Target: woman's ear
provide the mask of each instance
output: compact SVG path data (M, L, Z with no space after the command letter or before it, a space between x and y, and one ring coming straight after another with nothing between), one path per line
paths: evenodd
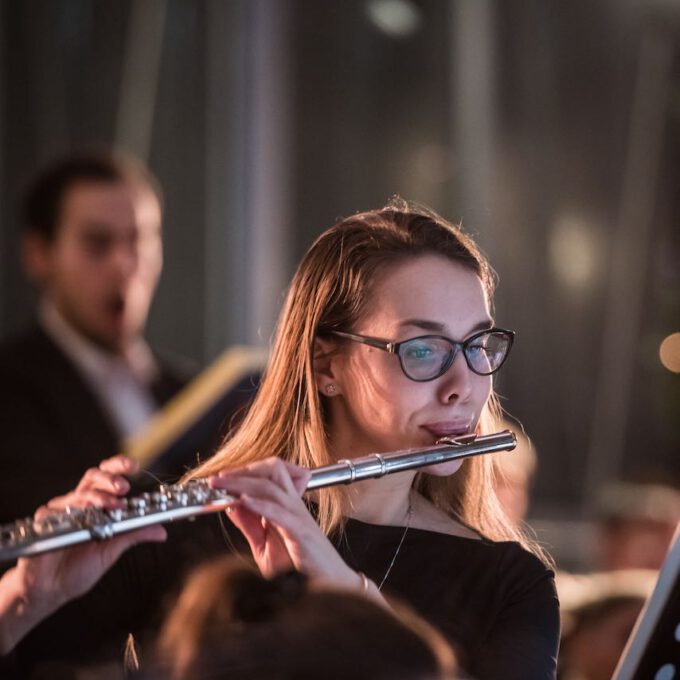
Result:
M342 393L340 382L338 360L337 343L323 338L316 337L314 341L313 350L313 365L317 390L323 395L331 397Z

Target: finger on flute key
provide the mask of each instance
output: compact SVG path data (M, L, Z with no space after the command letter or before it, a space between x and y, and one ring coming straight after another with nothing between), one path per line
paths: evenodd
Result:
M75 508L96 507L111 509L123 507L124 501L115 495L95 489L87 489L79 491L75 491L50 500L46 506L49 511L62 511L69 507Z
M129 475L137 473L140 468L139 462L123 454L119 454L104 460L99 464L99 468L104 471L114 474Z
M130 484L126 478L121 474L104 470L100 468L90 468L86 472L75 490L79 491L94 490L106 492L116 495L122 495L128 492L130 488Z
M222 471L212 478L210 483L213 488L220 488L229 489L228 481L237 478L262 478L271 480L287 492L301 495L305 490L312 473L306 468L289 463L275 457L271 457L237 469Z

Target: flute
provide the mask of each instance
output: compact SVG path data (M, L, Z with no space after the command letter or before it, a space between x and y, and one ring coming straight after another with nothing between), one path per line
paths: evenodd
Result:
M224 490L211 488L207 479L197 479L181 484L161 485L157 491L122 499L123 508L105 509L98 507L74 508L48 515L41 519L25 518L0 527L0 562L43 553L94 540L102 540L146 526L192 517L225 509L239 499ZM390 474L488 453L515 449L516 439L512 431L506 430L492 435L471 435L441 438L434 447L417 448L342 460L337 463L312 469L306 491L380 477Z

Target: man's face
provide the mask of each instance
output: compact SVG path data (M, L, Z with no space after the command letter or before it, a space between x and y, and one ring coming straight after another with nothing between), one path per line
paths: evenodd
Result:
M86 338L111 352L120 353L143 331L149 308L162 267L161 210L157 198L148 187L120 182L85 181L72 185L64 197L53 241L34 246L40 266L32 268L42 287L42 292L56 307L65 319Z

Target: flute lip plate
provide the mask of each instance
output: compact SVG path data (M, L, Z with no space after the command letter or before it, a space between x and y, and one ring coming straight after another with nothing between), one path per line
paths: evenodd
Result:
M474 434L468 434L466 435L447 435L439 438L436 442L436 444L461 445L465 445L473 442L477 439L478 435Z

